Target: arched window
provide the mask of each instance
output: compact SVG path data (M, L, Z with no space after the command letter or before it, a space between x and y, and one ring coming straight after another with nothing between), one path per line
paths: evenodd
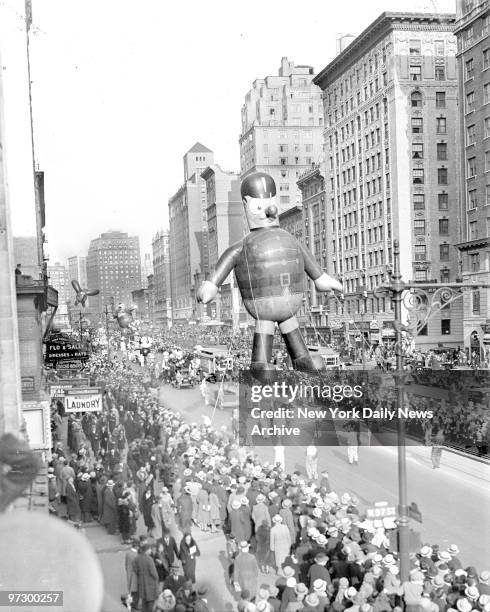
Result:
M417 108L422 107L422 95L420 92L416 91L411 94L411 106Z

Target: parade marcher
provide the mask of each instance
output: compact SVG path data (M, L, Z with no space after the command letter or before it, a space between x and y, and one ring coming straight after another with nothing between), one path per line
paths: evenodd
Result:
M181 566L178 562L174 562L170 568L170 574L165 580L163 585L163 589L170 589L175 595L187 580L180 573Z
M239 544L240 551L234 561L234 571L233 580L237 590L241 591L248 590L251 594L253 598L257 592L259 568L255 556L249 552L250 547L249 542L243 541Z
M292 542L291 541L291 536L288 527L283 524L283 518L279 515L275 515L272 520L274 524L270 532L270 550L274 553L276 569L277 571L281 568L285 558L289 555Z
M308 480L316 480L318 477L318 449L313 445L309 445L306 449L306 461L305 459L306 466L306 472Z
M143 608L143 612L153 612L153 606L155 601L158 597L158 574L153 560L151 557L151 546L147 544L142 547L141 551L136 558L134 562L135 573L137 577L138 585L138 592L142 602Z
M180 544L179 556L182 563L185 578L189 580L194 584L196 581L195 571L196 573L196 559L200 554L200 549L190 533L184 533L184 536Z
M186 487L184 487L184 491L177 501L177 514L179 518L179 526L183 533L190 532L192 524L193 506L192 499L190 494L190 490Z

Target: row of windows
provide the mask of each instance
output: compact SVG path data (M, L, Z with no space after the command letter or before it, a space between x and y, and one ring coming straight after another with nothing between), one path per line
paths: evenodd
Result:
M416 185L424 184L425 180L425 173L424 169L414 168L412 171L412 183ZM448 185L448 168L438 168L437 172L438 184L441 185Z
M418 117L412 117L411 122L411 129L412 133L417 134L423 133L423 119ZM436 134L447 134L447 121L445 117L437 117L436 120Z
M426 235L426 219L415 219L414 222L414 235ZM438 223L439 235L449 235L449 219L439 219Z
M424 143L412 143L412 159L424 159ZM448 160L447 149L447 143L437 143L436 148L437 160Z
M475 63L474 58L469 58L465 63L465 75L464 73L465 80L468 80L474 78L475 72ZM482 70L487 70L490 66L490 48L482 50Z
M422 81L422 67L419 65L410 65L409 70L410 80L415 81ZM436 65L434 71L434 77L436 81L446 81L446 70L444 65Z
M414 261L427 261L427 249L426 245L415 245L414 250ZM450 257L450 244L439 244L439 257L440 261L449 261Z
M281 144L277 146L280 153L287 153L289 149L289 145L285 144ZM313 150L313 144L306 144L304 147L304 151L307 153L311 153ZM291 152L300 152L301 148L299 144L291 145ZM269 150L269 144L263 144L263 152L268 154Z
M410 100L411 98L411 106L414 108L421 108L423 105L423 97L421 92L416 91L411 94ZM436 91L436 99L435 97L436 108L446 108L446 92L442 91Z
M465 101L465 111L467 114L474 111L476 107L476 101L475 92L471 91L466 94ZM490 82L483 85L483 105L490 103Z
M413 206L414 210L425 210L425 194L421 193L416 193L418 194L413 194ZM448 210L449 206L449 197L447 193L438 193L438 210Z

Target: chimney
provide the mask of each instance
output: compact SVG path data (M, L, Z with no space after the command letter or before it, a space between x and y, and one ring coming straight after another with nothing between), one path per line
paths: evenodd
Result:
M355 38L355 36L350 34L340 34L336 41L336 51L337 55L339 54L346 49Z

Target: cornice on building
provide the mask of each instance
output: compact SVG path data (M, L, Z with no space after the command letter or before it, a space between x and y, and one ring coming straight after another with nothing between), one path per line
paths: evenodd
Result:
M341 74L345 73L351 66L361 58L382 39L395 30L420 31L454 31L455 14L409 13L384 12L358 36L331 62L313 79L313 83L324 89Z

